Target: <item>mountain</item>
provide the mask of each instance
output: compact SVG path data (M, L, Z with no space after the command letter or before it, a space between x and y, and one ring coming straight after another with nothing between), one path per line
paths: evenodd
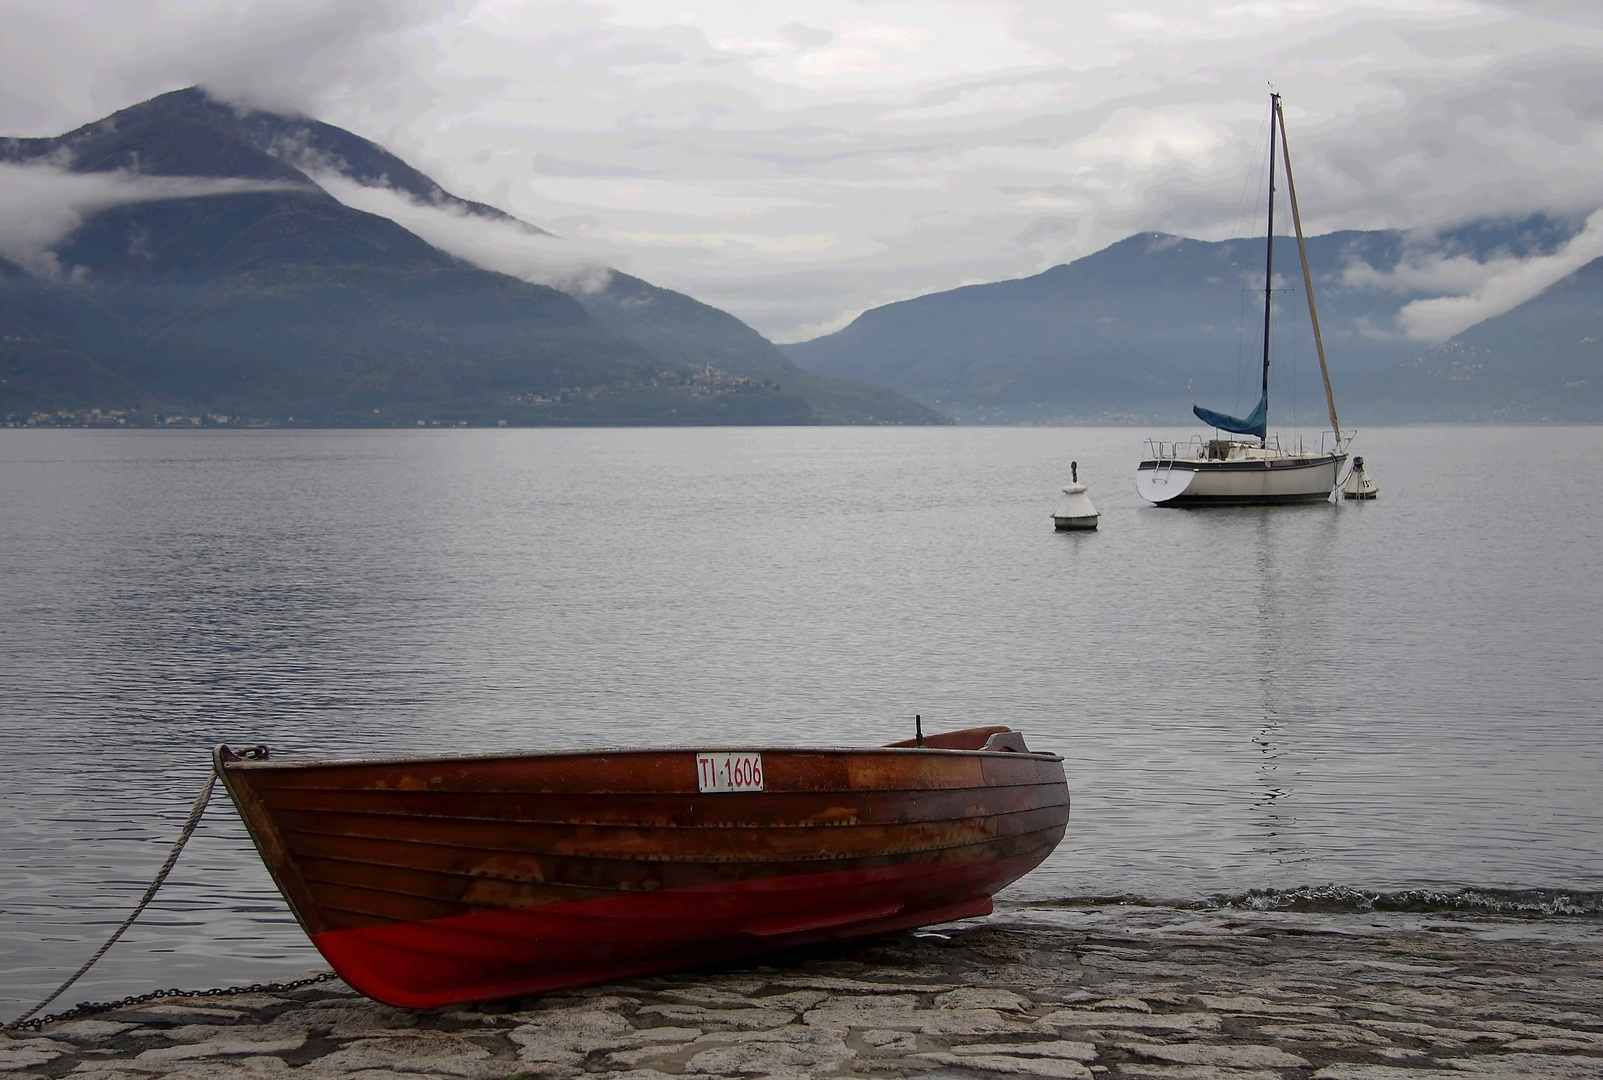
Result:
M0 416L95 410L138 422L175 414L250 423L344 424L932 423L944 418L892 391L805 372L739 319L688 297L617 272L603 275L604 286L565 291L482 269L431 246L393 221L344 206L312 179L329 172L364 185L388 187L422 203L542 233L493 207L458 198L375 143L318 121L234 108L192 89L163 95L56 138L0 140L0 163L35 166L13 176L60 178L64 194L49 206L78 208L83 220L43 251L8 243L0 260Z
M1371 408L1382 420L1409 413L1408 403L1425 397L1436 402L1438 419L1486 422L1598 422L1603 419L1603 259L1596 259L1508 312L1485 320L1390 371L1371 388Z
M970 423L1050 420L1188 422L1191 403L1248 409L1256 398L1261 342L1264 243L1261 239L1208 242L1146 232L1032 277L950 290L872 309L835 334L784 347L786 355L811 371L883 384ZM1344 231L1307 240L1337 403L1383 402L1394 418L1426 419L1440 411L1427 386L1401 383L1389 373L1420 355L1422 346L1396 331L1398 313L1408 302L1434 295L1410 269L1447 258L1527 257L1552 253L1578 231L1579 222L1536 216L1521 219L1476 222L1447 232ZM1294 238L1275 238L1277 317L1271 392L1273 400L1322 416L1323 401Z
M196 86L148 100L59 137L0 139L0 159L19 161L53 159L83 173L126 171L143 175L243 178L307 183L306 167L322 165L364 185L389 187L423 201L498 220L516 221L499 209L453 196L432 180L373 142L319 121L246 109L217 101ZM519 221L524 229L541 234L546 231Z

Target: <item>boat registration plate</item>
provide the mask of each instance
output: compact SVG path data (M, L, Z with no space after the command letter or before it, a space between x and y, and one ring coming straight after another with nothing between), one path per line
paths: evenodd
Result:
M737 754L723 753L704 753L697 756L698 787L701 792L763 791L764 783L761 755L757 753Z

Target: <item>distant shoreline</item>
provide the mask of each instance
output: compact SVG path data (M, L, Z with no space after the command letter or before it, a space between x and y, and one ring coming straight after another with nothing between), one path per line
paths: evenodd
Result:
M1194 430L1199 438L1208 437L1207 429L1196 429L1182 419L1121 421L1090 419L1082 421L1047 421L916 423L889 421L879 423L752 424L746 423L658 422L634 424L598 423L453 423L333 424L268 421L241 424L191 423L33 423L18 421L0 421L0 429L66 431L297 431L592 430L672 430L738 428L750 429L883 428L957 428L990 430L1013 429L1164 431ZM1593 420L1493 419L1356 421L1343 423L1343 434L1369 429L1437 427L1454 428L1481 427L1511 430L1521 428L1590 428L1603 426L1602 418ZM1312 432L1326 430L1315 424L1304 427L1286 426L1274 430Z

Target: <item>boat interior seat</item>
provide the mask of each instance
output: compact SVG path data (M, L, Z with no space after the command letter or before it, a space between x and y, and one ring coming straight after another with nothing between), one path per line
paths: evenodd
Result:
M1020 732L1008 730L991 735L981 749L991 751L1028 752L1023 736Z

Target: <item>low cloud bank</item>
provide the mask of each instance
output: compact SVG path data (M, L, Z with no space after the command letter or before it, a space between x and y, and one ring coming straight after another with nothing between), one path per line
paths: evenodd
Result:
M574 293L590 294L606 289L612 273L596 254L571 241L530 231L518 223L487 218L460 207L433 204L389 187L367 186L329 169L311 172L313 180L347 207L388 218L437 248L484 269Z
M279 181L194 177L148 176L127 172L76 173L52 164L0 164L0 255L39 277L63 281L79 275L82 268L64 267L53 248L72 235L89 215L121 205L162 200L297 189L298 185Z
M1495 256L1482 261L1466 255L1417 250L1407 253L1391 271L1381 271L1359 260L1344 269L1341 284L1352 287L1409 294L1434 294L1405 303L1396 316L1397 327L1404 337L1427 343L1437 344L1484 320L1502 314L1532 298L1596 258L1603 257L1603 209L1590 214L1583 229L1551 254L1522 258L1512 255Z

